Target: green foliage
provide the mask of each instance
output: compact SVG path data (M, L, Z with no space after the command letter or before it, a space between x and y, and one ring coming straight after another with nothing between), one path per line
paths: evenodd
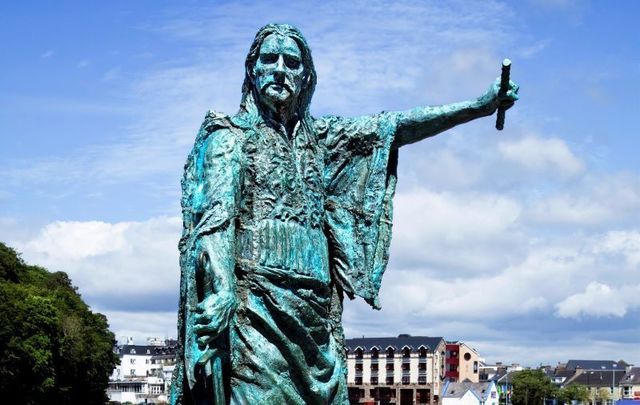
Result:
M609 388L599 388L596 393L596 399L603 401L606 401L611 399L611 392Z
M8 403L25 404L105 404L108 378L119 359L112 351L115 341L113 333L109 331L106 318L101 314L93 313L82 300L66 274L62 272L51 273L40 267L26 265L17 252L0 242L0 397Z
M532 405L541 404L545 398L550 398L556 395L557 389L552 383L550 379L540 370L524 370L514 375L513 380L513 393L511 397L511 402L515 405Z
M562 403L568 404L575 400L576 401L584 403L588 401L590 397L590 391L586 386L578 384L572 384L559 390L558 394L558 398Z

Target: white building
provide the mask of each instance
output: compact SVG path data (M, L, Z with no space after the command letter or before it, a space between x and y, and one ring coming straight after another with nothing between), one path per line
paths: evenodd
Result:
M161 346L155 341L151 341L149 345L127 345L118 346L113 350L120 356L120 364L116 367L111 375L107 392L110 401L138 403L163 403L167 402L168 389L175 360L176 350L175 341L167 341Z
M494 381L475 383L468 380L460 382L447 382L443 390L442 401L442 405L499 405L499 398L496 385Z

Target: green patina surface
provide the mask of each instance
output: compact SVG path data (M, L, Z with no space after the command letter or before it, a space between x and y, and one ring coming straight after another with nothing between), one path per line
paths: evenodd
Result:
M180 246L181 283L178 329L182 351L175 370L171 393L171 404L342 404L347 403L346 364L341 317L344 297L362 297L375 308L379 308L378 293L389 255L398 148L437 134L456 125L510 107L517 98L517 86L510 81L500 92L500 79L493 83L485 94L472 101L350 118L331 116L313 118L308 111L317 80L309 46L300 32L292 26L271 24L259 30L247 56L240 111L234 116L208 112L185 166L182 203L184 228Z

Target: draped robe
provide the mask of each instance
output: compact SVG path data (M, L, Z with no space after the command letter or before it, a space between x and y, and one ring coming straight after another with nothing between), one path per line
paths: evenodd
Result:
M180 244L181 282L178 339L184 350L175 368L171 403L213 403L199 400L191 390L195 383L194 365L204 351L196 344L192 326L196 299L198 257L207 238L221 232L225 237L217 240L232 247L232 253L216 260L236 277L237 309L221 336L212 345L223 359L212 370L219 383L225 384L226 396L231 403L292 404L347 404L346 361L341 320L343 296L360 296L375 308L379 308L378 291L387 262L391 234L392 198L395 190L397 153L393 138L397 118L392 112L354 118L328 116L299 123L289 138L259 118L241 114L231 117L211 112L206 117L185 167L182 204L184 229Z

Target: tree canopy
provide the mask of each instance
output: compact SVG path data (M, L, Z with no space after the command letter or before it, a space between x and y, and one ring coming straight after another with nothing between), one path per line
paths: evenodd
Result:
M556 395L557 389L543 371L539 370L523 370L514 375L513 380L513 393L511 397L511 402L515 405L530 405L541 404L545 398L550 398Z
M590 391L586 386L578 384L571 384L559 390L558 395L559 400L564 403L569 404L573 401L577 401L583 403L588 401L590 397Z
M65 272L50 273L42 267L26 265L16 251L0 242L0 397L7 403L34 404L105 404L109 374L118 363L118 358L113 351L115 340L114 334L109 330L106 317L98 313L93 313L83 301Z

